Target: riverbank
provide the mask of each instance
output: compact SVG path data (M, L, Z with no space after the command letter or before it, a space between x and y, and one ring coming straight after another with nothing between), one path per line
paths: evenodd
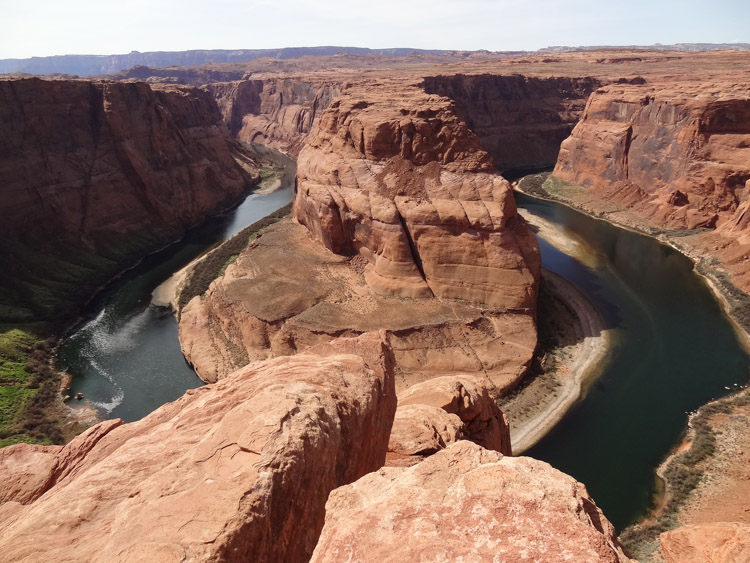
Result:
M204 261L217 247L211 247L175 273L153 290L151 301L152 305L170 308L176 313L179 309L179 296L187 281L198 265ZM286 168L282 167L278 169L265 169L261 176L261 181L253 193L259 195L269 195L282 187L284 176L290 172ZM233 237L248 236L244 229ZM250 226L257 230L261 227L257 226L262 220ZM229 243L230 239L222 242L218 246Z
M499 405L509 420L514 455L520 455L534 445L560 421L574 404L582 398L586 389L600 372L612 342L610 331L605 330L598 312L576 287L557 274L544 269L540 294L539 335L540 346L532 377L510 396L500 401ZM560 236L558 242L570 243Z
M744 403L750 403L749 392L745 392L709 402L691 414L684 438L670 453L656 471L663 482L661 493L654 500L655 505L649 515L624 531L620 539L641 561L661 561L658 549L660 533L684 525L720 521L747 522L750 512L745 512L750 494L750 464L747 456L750 451L750 410ZM516 187L520 191L537 198L546 199L614 224L621 228L649 236L674 249L689 259L730 322L739 342L748 350L748 296L731 283L728 276L720 270L717 260L691 246L692 238L704 235L662 230L640 224L639 219L609 206L609 202L598 202L583 188L548 179L545 175L535 175ZM736 390L738 386L726 386L726 393Z
M727 318L731 322L740 341L746 350L750 353L750 296L733 284L728 275L720 269L718 261L715 257L707 255L702 249L689 246L683 241L693 236L697 236L695 232L687 231L673 231L656 228L637 216L608 201L600 201L589 189L566 182L554 177L548 172L527 176L513 183L513 188L519 192L531 197L555 202L626 230L650 237L676 250L693 262L695 271L704 281L720 304Z

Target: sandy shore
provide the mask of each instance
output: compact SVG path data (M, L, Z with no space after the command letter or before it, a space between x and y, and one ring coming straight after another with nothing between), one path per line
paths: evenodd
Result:
M582 396L588 384L599 375L611 343L610 331L605 330L599 314L593 306L577 288L560 276L545 270L543 276L548 289L555 297L564 303L573 317L568 327L575 341L555 351L556 365L552 376L556 385L546 387L551 391L545 401L537 399L538 392L533 384L526 387L513 400L521 403L525 402L533 406L531 413L514 421L512 406L508 408L511 426L511 438L514 455L519 455L534 445L553 428Z
M587 386L600 372L611 345L613 337L610 330L605 330L602 320L595 308L575 286L557 274L544 270L543 279L547 289L558 305L549 313L560 317L554 330L560 333L560 339L563 344L547 352L545 373L537 378L545 381L533 381L501 406L510 419L513 454L519 455L534 445L553 428L582 396ZM557 225L535 216L523 210L519 210L538 236L562 252L579 260L585 264L593 267L597 259L583 240L561 229Z

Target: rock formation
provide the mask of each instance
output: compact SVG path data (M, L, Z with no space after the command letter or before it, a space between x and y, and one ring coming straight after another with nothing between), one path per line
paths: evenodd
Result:
M231 133L241 141L263 143L277 148L294 156L298 154L318 115L325 110L339 91L339 83L332 81L287 78L287 79L248 80L210 84L206 87L216 99Z
M330 491L382 466L396 404L391 357L381 338L375 334L355 340L342 339L309 352L251 365L215 385L194 389L138 422L122 425L117 420L100 423L64 447L17 445L0 450L3 483L0 492L0 549L3 561L80 561L89 560L132 561L182 560L197 561L308 561L323 525L325 503Z
M472 441L486 448L507 455L512 455L510 431L508 422L492 395L497 395L496 389L491 393L485 382L478 378L465 375L454 375L434 378L410 387L399 394L396 414L388 448L387 464L401 466L414 464L455 442L464 439Z
M431 297L458 299L504 310L510 309L534 314L540 269L538 249L532 233L518 215L508 183L493 172L491 159L445 98L426 96L418 91L384 90L377 95L350 89L347 96L336 100L324 114L299 157L297 193L294 206L294 218L309 229L315 238L335 253L350 256L357 254L366 259L365 276L369 287L376 293L410 298Z
M184 353L205 380L214 381L249 361L291 353L335 336L387 329L396 361L399 390L427 378L454 373L471 373L488 378L499 393L513 386L524 373L536 345L535 311L540 265L539 251L532 233L517 213L508 183L492 171L491 160L445 98L426 95L418 89L384 91L375 96L352 87L321 115L300 154L294 216L322 245L308 240L309 234L297 226L281 224L267 231L242 253L203 297L194 298L180 313L180 334Z
M684 526L660 535L661 552L667 563L737 563L750 560L750 525L735 522L717 522L713 523Z
M62 308L70 311L78 301L89 297L98 284L147 252L178 238L185 229L205 219L210 214L237 202L257 172L252 162L246 162L249 172L235 162L238 147L229 137L215 103L208 94L194 88L77 81L46 81L33 78L0 81L0 190L0 212L3 218L0 228L0 318L26 320L58 314Z
M582 485L544 463L530 458L510 458L461 440L410 468L386 467L332 492L326 505L325 525L312 559L316 563L331 561L516 561L544 561L609 562L630 561L618 543L612 526L593 502Z
M746 145L750 137L750 97L745 89L725 87L715 94L707 92L706 85L657 85L635 86L611 85L597 90L588 102L585 113L569 139L563 142L554 174L559 178L598 190L604 198L619 200L658 227L672 229L712 228L730 220L733 227L744 226L740 208L744 208L750 177Z
M464 434L466 438L488 449L494 450L506 455L511 455L511 443L508 423L492 396L497 394L494 390L488 389L485 382L477 378L466 375L458 375L435 378L411 387L399 395L399 408L411 405L427 405L439 408L450 414L454 414L464 423Z
M549 78L514 75L508 76L488 74L470 75L459 74L451 76L429 76L424 79L425 92L448 97L455 102L458 114L478 137L484 149L492 156L495 165L499 170L552 167L556 162L561 142L566 139L580 118L590 93L601 84L600 80L586 76L578 78L560 77Z

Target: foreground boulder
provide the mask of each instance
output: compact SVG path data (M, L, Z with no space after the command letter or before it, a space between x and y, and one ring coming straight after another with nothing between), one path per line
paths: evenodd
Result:
M311 555L324 521L324 506L330 491L382 466L395 408L392 360L377 334L355 340L345 339L312 352L252 365L216 384L189 391L180 399L164 406L139 422L123 425L105 421L64 447L12 446L2 452L3 481L19 485L7 487L0 508L0 552L4 561L180 561L306 561ZM30 478L30 463L48 477L43 482Z
M661 551L667 563L736 563L750 561L750 526L746 524L737 522L713 522L713 523L689 525L661 534L660 539Z
M630 561L618 543L613 528L588 495L583 485L545 463L528 458L511 458L462 440L411 468L386 467L332 493L326 506L326 522L312 559L315 563L341 561L542 561L607 562Z

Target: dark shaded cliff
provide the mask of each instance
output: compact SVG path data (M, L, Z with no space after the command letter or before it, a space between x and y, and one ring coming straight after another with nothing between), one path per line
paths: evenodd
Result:
M204 220L209 215L236 202L253 178L252 164L244 171L232 155L241 149L229 136L216 104L208 93L189 87L155 86L120 83L26 79L0 81L0 234L0 320L25 321L48 318L73 311L79 302L90 296L96 286L145 253L178 238L184 230Z
M424 78L424 88L428 93L442 95L454 100L458 114L480 139L483 149L490 153L498 170L547 167L555 164L560 145L568 136L583 112L589 94L600 85L600 81L592 77L572 78L540 78L517 75L468 75L458 74L451 76L432 76Z
M298 154L317 116L330 105L332 99L338 95L340 88L339 82L312 79L305 80L280 78L264 80L250 80L211 84L206 87L214 96L231 133L241 141L267 144L294 155Z

